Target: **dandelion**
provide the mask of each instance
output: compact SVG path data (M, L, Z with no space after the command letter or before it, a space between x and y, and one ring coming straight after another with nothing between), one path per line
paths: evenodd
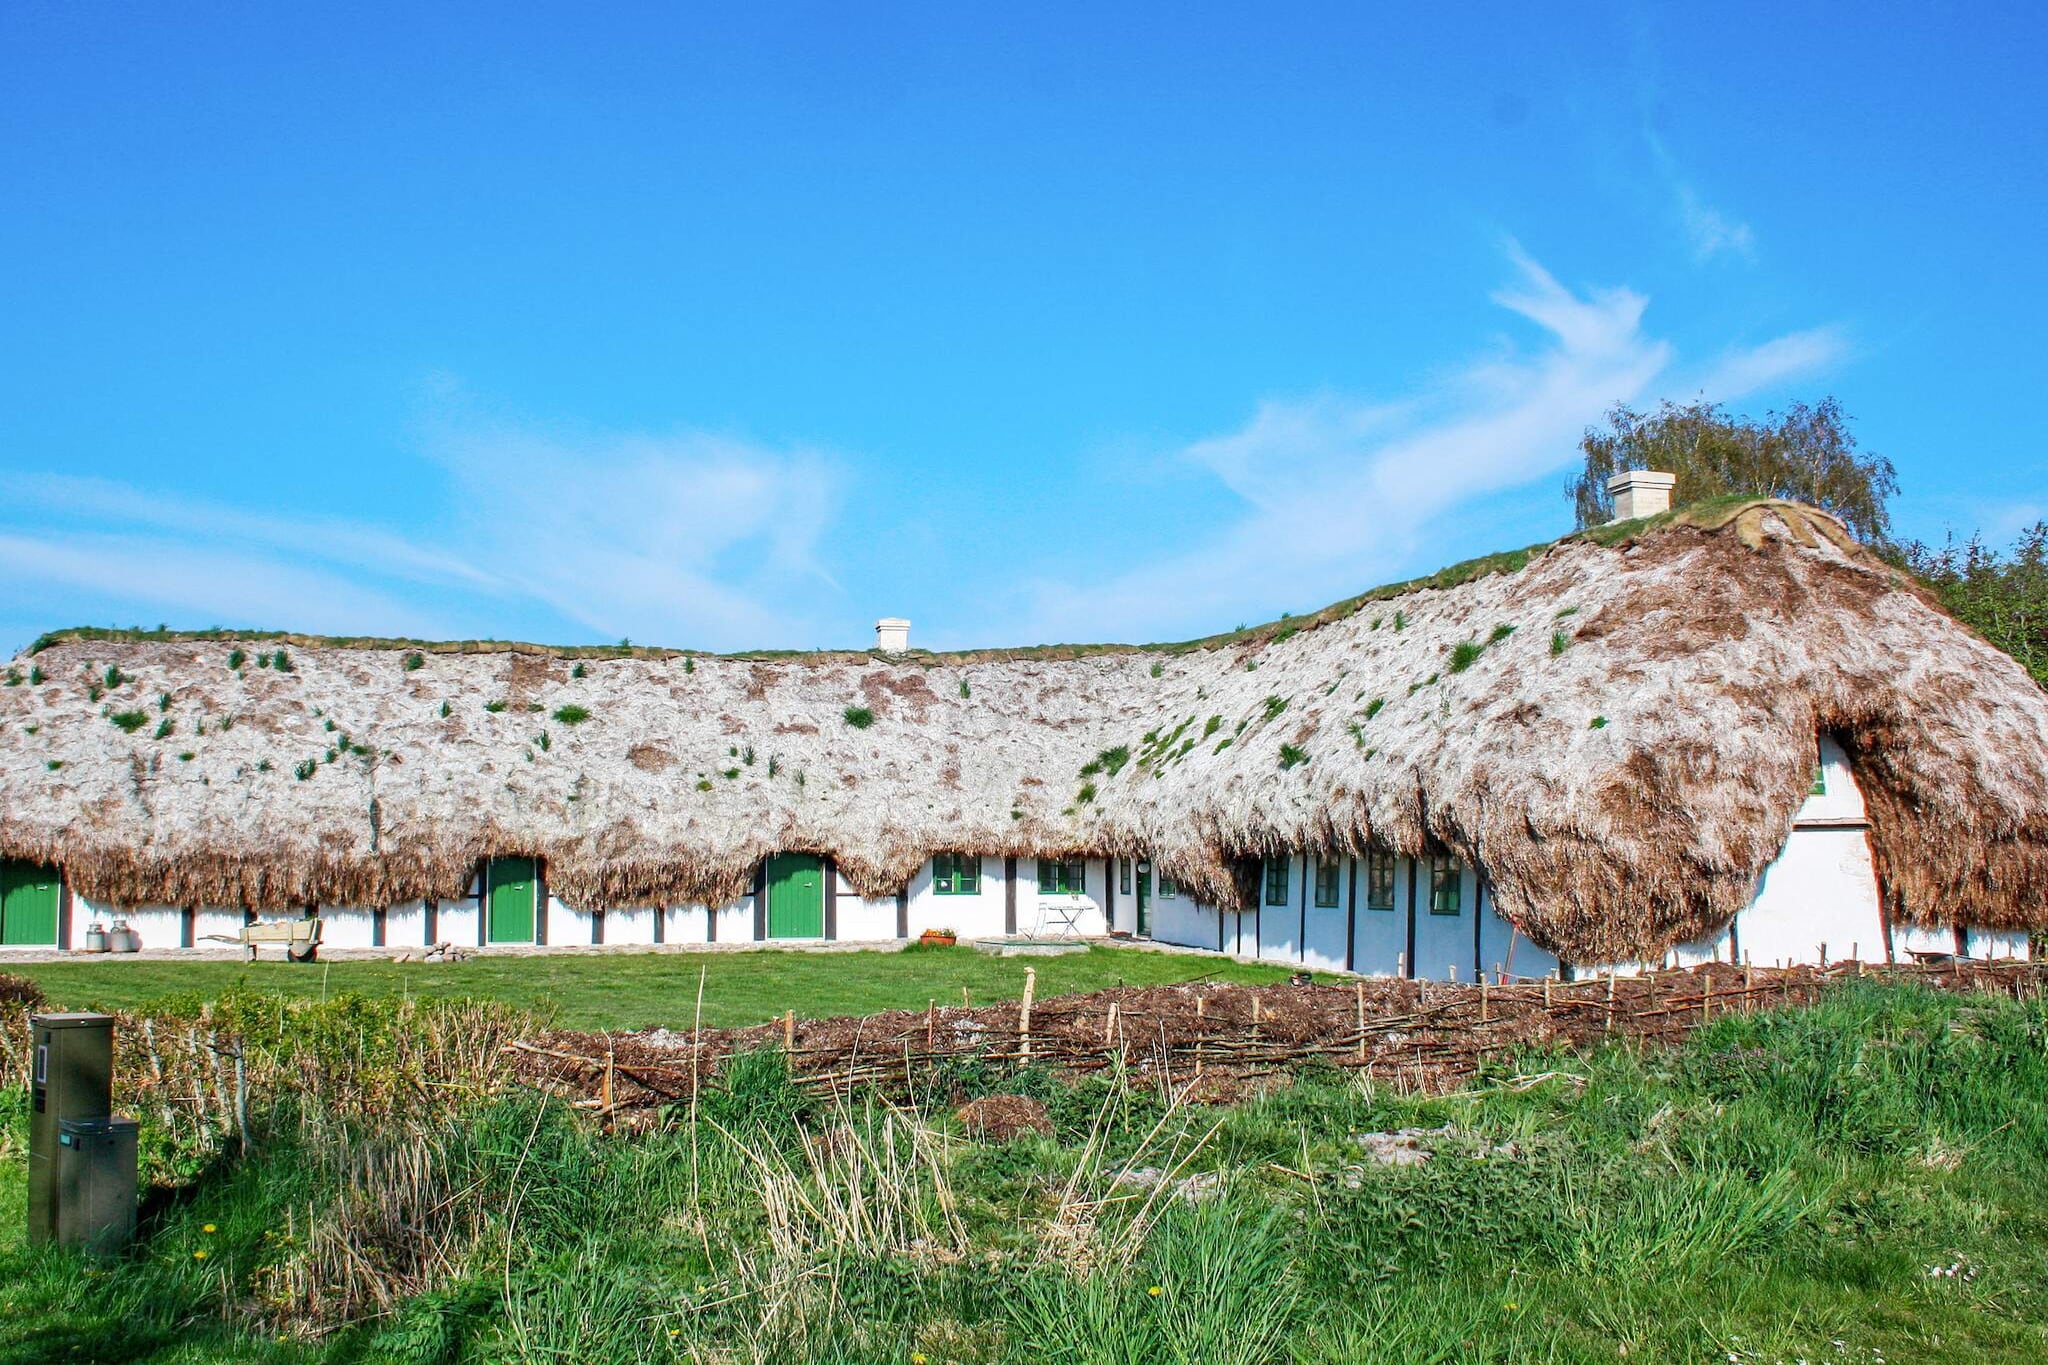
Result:
M210 1222L202 1225L202 1231L207 1234L214 1234L217 1230L216 1225Z
M926 1355L920 1352L911 1352L910 1359L912 1365L926 1365L928 1358Z
M1155 1298L1159 1296L1163 1293L1163 1287L1158 1285L1154 1285L1149 1287L1147 1291L1148 1295Z
M207 1258L208 1252L204 1249L198 1249L193 1252L193 1258L196 1260L203 1260Z

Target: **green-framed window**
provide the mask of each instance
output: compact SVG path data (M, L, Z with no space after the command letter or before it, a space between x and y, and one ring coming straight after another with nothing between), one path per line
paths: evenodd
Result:
M1452 857L1445 854L1437 854L1430 857L1430 913L1437 915L1458 915L1462 909L1462 866Z
M1825 796L1827 792L1826 772L1823 764L1815 763L1809 790L1809 796Z
M1315 868L1314 894L1315 904L1318 908L1333 908L1340 904L1340 885L1341 861L1336 859L1317 858Z
M1118 859L1119 893L1127 895L1131 894L1133 885L1132 874L1134 859Z
M1265 885L1264 904L1278 906L1287 905L1289 898L1291 866L1291 858L1268 858L1265 864Z
M1085 893L1085 862L1081 860L1061 860L1041 858L1038 862L1038 886L1040 895L1077 895Z
M1163 899L1175 898L1177 894L1177 887L1173 879L1161 873L1158 879L1158 894Z
M977 855L939 854L933 859L933 889L938 895L978 895L980 891L981 861Z
M1396 857L1390 852L1374 850L1366 855L1366 887L1365 906L1368 910L1391 911L1395 908L1395 883Z

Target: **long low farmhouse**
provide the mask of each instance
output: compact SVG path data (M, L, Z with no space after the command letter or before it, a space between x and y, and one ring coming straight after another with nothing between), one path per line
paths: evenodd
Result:
M203 946L259 915L318 913L331 945L627 943L900 938L942 926L965 935L1120 932L1321 968L1461 977L1498 968L1519 975L1710 956L1763 963L1935 951L2009 956L2048 924L2048 697L2018 668L1811 507L1752 499L1658 512L1373 592L1304 617L1179 646L1043 648L942 655L908 651L891 621L876 652L769 656L218 635L57 634L12 661L0 698L0 942L62 949L118 914L152 947Z

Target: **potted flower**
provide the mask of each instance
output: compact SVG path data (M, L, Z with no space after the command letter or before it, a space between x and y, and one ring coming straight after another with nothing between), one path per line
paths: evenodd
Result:
M951 928L928 928L921 933L919 943L928 946L954 946L957 942L957 933Z

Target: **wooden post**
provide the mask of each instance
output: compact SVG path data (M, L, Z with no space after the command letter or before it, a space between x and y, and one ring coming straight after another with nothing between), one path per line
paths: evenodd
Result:
M1019 1053L1021 1058L1028 1059L1031 1055L1030 1032L1030 1019L1035 993L1035 968L1026 967L1025 982L1019 1017Z
M1206 996L1198 995L1196 1003L1196 1012L1198 1023L1196 1047L1195 1074L1198 1079L1203 1074L1204 1050L1204 1041L1206 1036L1205 1015Z
M1355 994L1355 1021L1358 1034L1358 1057L1361 1064L1365 1063L1367 1052L1365 1030L1365 1006L1362 980L1354 982Z
M783 1022L784 1045L786 1051L793 1051L795 1043L795 1026L794 1009L788 1009L785 1014Z
M1703 1023L1710 1019L1711 1013L1713 990L1713 977L1710 971L1703 978L1703 991L1701 1003L1701 1018Z
M1551 1010L1552 1002L1552 976L1547 974L1542 979L1543 1004L1546 1014Z
M1482 1024L1489 1022L1488 981L1486 977L1482 972L1479 983L1480 1007L1479 1017Z
M926 1044L928 1053L933 1051L935 1047L936 1002L935 998L929 998L926 1022Z
M971 1000L970 991L967 986L963 986L961 991L963 1008L971 1008Z
M1606 1006L1603 1024L1603 1032L1611 1032L1612 1028L1616 994L1616 973L1611 968L1608 974L1606 996Z
M1105 1022L1103 1040L1105 1046L1109 1045L1114 1041L1119 1010L1119 1002L1111 1000Z

